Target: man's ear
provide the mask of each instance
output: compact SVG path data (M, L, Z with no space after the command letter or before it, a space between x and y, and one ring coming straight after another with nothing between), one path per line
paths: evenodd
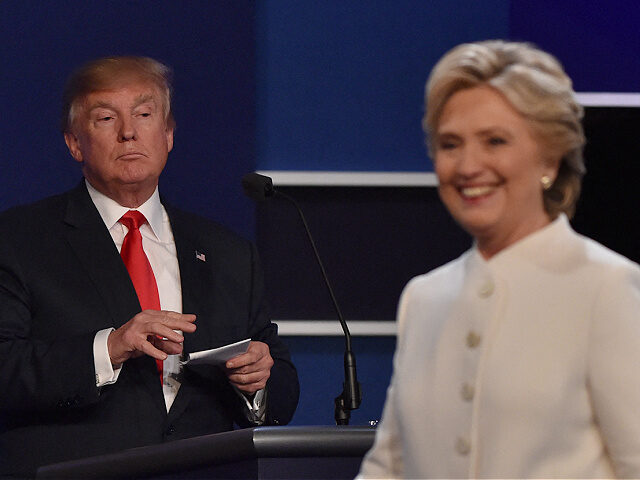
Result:
M174 132L174 128L170 128L167 126L166 130L167 150L169 152L172 150L173 146Z
M70 153L74 159L78 162L82 162L83 160L81 151L79 147L79 142L77 136L70 132L65 132L64 135L65 142L68 148Z

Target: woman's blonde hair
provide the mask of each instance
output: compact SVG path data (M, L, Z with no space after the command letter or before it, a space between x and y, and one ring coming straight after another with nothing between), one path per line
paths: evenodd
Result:
M583 150L585 140L581 122L583 110L576 100L571 81L556 58L526 43L510 42L495 40L459 45L447 53L434 67L427 82L425 94L425 114L422 122L430 154L434 158L434 143L441 114L446 103L453 94L461 90L487 84L500 92L520 114L528 120L554 161L559 159L558 174L551 187L543 191L544 208L552 219L562 212L572 218L580 192L582 178L585 172Z

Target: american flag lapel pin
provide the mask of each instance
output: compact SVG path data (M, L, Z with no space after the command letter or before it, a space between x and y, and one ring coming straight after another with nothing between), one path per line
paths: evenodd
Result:
M195 254L196 259L197 259L203 262L206 262L206 258L205 254L197 250L196 249Z

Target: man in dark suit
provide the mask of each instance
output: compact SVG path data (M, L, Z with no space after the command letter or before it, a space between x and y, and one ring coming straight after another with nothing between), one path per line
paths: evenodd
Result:
M72 191L3 213L0 218L0 474L33 475L38 466L140 446L232 429L234 421L239 426L285 424L291 419L298 401L298 380L288 352L263 309L263 285L254 246L212 222L161 203L157 183L174 141L167 67L149 58L113 57L89 63L75 73L68 82L64 100L63 133L72 157L81 164L84 180ZM248 351L219 367L207 365L185 366L180 361L186 353L214 348L251 337ZM145 265L150 266L156 308L150 308L124 255L135 232L139 232ZM132 211L143 215L140 228L123 220Z

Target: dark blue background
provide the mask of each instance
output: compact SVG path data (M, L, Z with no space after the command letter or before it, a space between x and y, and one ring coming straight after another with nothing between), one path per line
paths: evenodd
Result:
M109 54L150 55L175 68L175 113L178 125L174 149L162 181L162 193L175 203L226 224L252 238L254 233L254 207L242 194L238 181L244 173L257 169L326 170L430 170L424 150L420 122L424 83L431 66L446 50L461 42L501 37L534 42L556 54L565 65L579 91L639 92L640 8L635 1L486 0L482 2L456 0L332 1L268 0L256 2L237 0L192 0L185 2L162 0L65 1L0 0L0 210L68 189L80 180L79 168L69 155L58 130L61 88L70 71L85 60ZM295 424L328 424L333 422L333 398L341 391L342 339L291 337L289 341L302 380L302 397ZM361 338L354 342L364 391L363 408L354 414L353 424L379 418L390 370L394 338Z
M126 54L151 56L170 65L175 70L175 95L173 104L177 125L174 146L162 183L162 194L187 208L220 220L247 235L252 235L253 207L239 189L239 177L255 168L255 50L253 2L238 0L219 1L199 0L184 2L143 0L107 2L92 0L62 2L29 0L25 1L10 0L0 2L0 58L2 63L0 81L0 163L4 180L0 186L0 208L33 200L72 187L80 178L79 166L70 157L58 128L61 105L60 97L65 80L71 71L85 61L100 56Z

